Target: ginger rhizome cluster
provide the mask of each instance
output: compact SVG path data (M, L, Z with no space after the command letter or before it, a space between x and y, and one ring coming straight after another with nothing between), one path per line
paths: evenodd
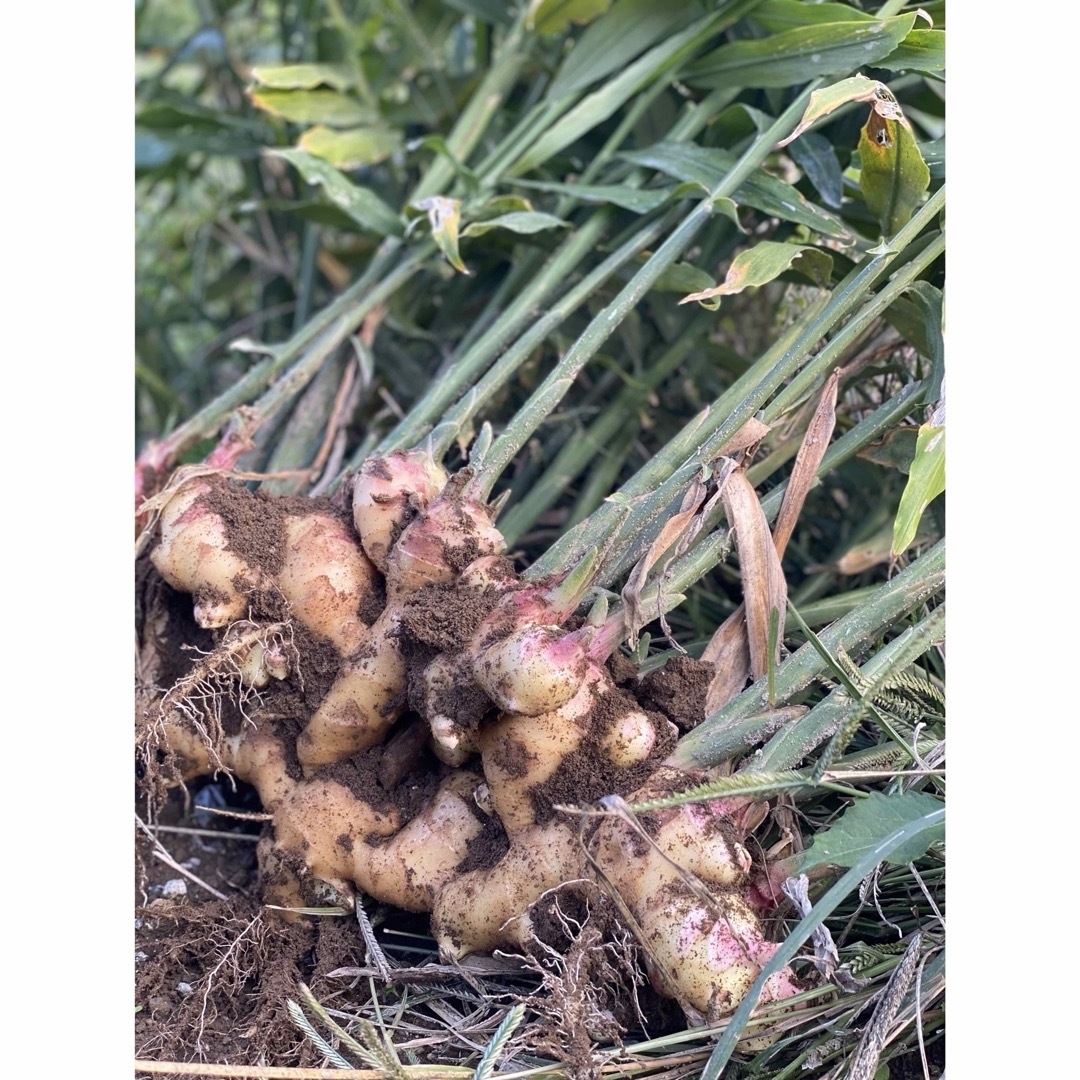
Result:
M529 951L545 937L544 904L563 890L600 883L642 946L653 984L695 1016L716 1018L733 1010L776 949L764 936L745 833L747 803L729 799L674 807L643 815L577 816L559 808L645 799L693 786L704 778L665 765L679 734L671 718L638 700L636 678L614 677L609 659L624 636L621 621L579 615L591 581L587 565L540 582L524 581L504 554L505 543L467 468L450 476L423 451L400 451L369 461L335 499L276 498L253 492L222 473L202 468L179 474L159 498L142 597L139 741L145 781L164 787L222 770L253 786L271 819L258 846L263 899L283 909L354 902L358 891L387 904L431 915L432 931L446 959L500 949ZM799 988L786 968L768 980L761 1001L787 998Z

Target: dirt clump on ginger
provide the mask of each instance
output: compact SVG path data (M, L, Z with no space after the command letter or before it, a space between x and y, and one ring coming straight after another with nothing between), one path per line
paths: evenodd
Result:
M638 693L643 706L665 713L683 732L690 730L705 719L706 696L714 674L714 666L688 656L675 655L661 667L650 672L642 678Z
M603 740L617 720L631 711L640 709L638 702L624 690L614 689L598 698L591 713L588 732L578 749L565 756L554 774L531 789L529 794L539 823L547 822L557 814L556 805L586 806L606 795L626 795L636 790L655 772L657 761L663 759L674 747L676 739L674 732L665 732L647 759L629 767L621 767L611 762L602 751ZM663 731L666 718L661 712L650 716L658 730Z

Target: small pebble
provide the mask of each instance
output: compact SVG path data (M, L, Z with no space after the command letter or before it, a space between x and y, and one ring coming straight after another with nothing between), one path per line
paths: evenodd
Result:
M169 899L183 897L187 895L187 885L185 879L171 879L164 884L162 888L162 896Z

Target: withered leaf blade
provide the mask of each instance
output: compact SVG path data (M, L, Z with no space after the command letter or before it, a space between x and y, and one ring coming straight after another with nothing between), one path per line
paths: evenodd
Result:
M758 444L771 430L771 426L752 416L740 427L722 447L722 453L731 456Z
M771 611L776 610L779 616L777 643L782 639L787 599L786 584L768 523L755 491L743 470L739 469L732 473L723 489L723 501L734 535L739 556L743 588L752 678L757 679L764 675L768 668L769 617Z
M742 691L750 674L750 654L745 619L745 606L741 604L716 631L701 656L702 661L714 664L715 671L707 691L705 709L706 717L719 710Z
M681 503L680 508L662 527L659 534L635 566L621 594L625 607L626 624L629 631L629 643L632 648L636 647L639 631L647 620L643 615L640 598L648 573L663 554L687 529L705 498L706 486L699 477L695 476Z
M833 371L823 388L819 402L795 459L792 472L773 531L773 542L778 558L782 558L808 494L815 480L817 472L831 439L836 419L835 411L840 373L839 369Z

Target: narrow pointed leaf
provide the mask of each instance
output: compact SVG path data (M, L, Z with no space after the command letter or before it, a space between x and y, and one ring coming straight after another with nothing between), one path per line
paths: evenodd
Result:
M753 9L752 20L773 34L799 27L823 23L861 21L873 21L874 15L862 12L848 4L827 2L821 3L807 3L802 0L766 0Z
M911 464L908 482L902 495L894 526L892 549L894 554L902 553L914 540L924 511L931 501L945 490L945 426L937 427L925 424L920 426L915 455Z
M790 135L777 144L781 148L793 142L815 123L843 106L854 102L867 101L874 102L876 108L884 109L887 115L899 116L900 112L893 96L882 83L859 74L812 92L802 119Z
M910 13L880 20L833 22L792 29L757 40L742 40L725 45L697 61L686 70L685 79L690 85L712 89L733 86L752 88L783 88L870 65L893 52L912 29L916 16Z
M875 67L897 71L910 71L935 74L945 71L945 32L940 30L924 29L913 29L892 53L875 63Z
M805 132L788 146L788 152L820 195L823 202L832 209L839 209L842 203L843 183L842 171L833 145L827 138L815 132Z
M941 799L927 793L910 791L887 796L877 791L870 791L867 798L858 800L849 807L834 825L816 835L800 866L800 872L827 865L850 867L879 845L883 839L902 827L939 812L944 807ZM934 827L924 830L890 854L886 862L902 865L919 859L931 845L944 839L944 823L942 819Z
M736 203L754 208L770 216L805 225L817 233L850 243L851 236L845 224L833 214L809 202L795 187L759 169L750 176L734 195ZM700 183L710 190L714 190L736 163L736 155L723 149L702 147L687 143L661 142L642 150L622 153L621 157L643 167L655 169L682 181Z
M366 127L335 130L318 124L304 132L298 142L298 148L321 158L342 169L351 169L377 163L384 160L401 149L402 139L399 132Z
M632 97L671 68L686 51L692 49L695 42L704 31L719 21L719 14L714 12L661 42L583 99L547 131L539 139L510 170L512 175L521 175L535 168L610 117Z
M643 190L624 185L587 185L566 183L518 180L514 183L534 189L565 195L590 203L611 204L636 213L647 213L664 204L672 196L673 188Z
M672 0L660 4L653 0L615 0L610 9L594 21L577 40L552 83L547 95L552 100L577 92L622 68L647 49L681 29L692 19L705 14L699 0Z
M346 127L368 123L376 119L372 110L338 91L327 89L301 90L257 89L250 92L250 99L257 107L291 122L306 124L323 124L334 127Z
M267 88L288 90L299 89L309 90L324 85L343 92L355 86L355 76L351 68L344 64L314 63L271 66L258 66L251 69L251 77L253 81Z
M402 226L398 215L370 190L351 183L339 170L322 159L299 149L266 151L294 165L309 183L322 186L328 198L347 214L351 219L364 228L383 235L401 235Z
M582 24L590 22L607 10L612 0L531 0L526 24L530 29L542 34L554 34L562 32L572 23Z
M879 220L883 234L887 237L893 236L909 221L930 183L930 175L911 130L904 121L883 116L874 108L862 131L858 147L861 167L860 185L866 205Z
M756 287L770 282L789 269L795 269L804 274L818 285L824 287L829 283L833 261L831 256L820 249L805 245L796 245L770 241L763 241L739 253L732 262L724 281L720 284L682 297L680 304L694 301L705 302L724 295L736 294L749 287ZM714 308L720 306L718 302L712 305L704 302L703 306Z
M568 227L568 223L553 215L535 211L513 211L493 218L472 222L463 230L462 235L468 237L482 235L494 229L503 229L519 234L526 235L549 229Z

